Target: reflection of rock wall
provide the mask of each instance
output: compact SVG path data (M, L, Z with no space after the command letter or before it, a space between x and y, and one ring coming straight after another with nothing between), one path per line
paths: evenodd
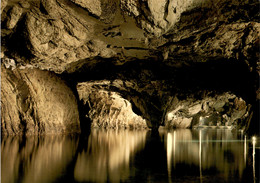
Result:
M71 137L65 136L47 136L39 137L35 136L31 136L25 139L21 139L20 137L3 137L1 143L1 182L6 183L22 182L26 183L30 183L34 182L41 183L51 182L55 181L68 164L72 159L76 152L77 144L75 143L76 139Z
M145 120L141 117L135 114L132 109L130 102L120 96L119 93L113 92L108 91L97 88L91 83L80 83L77 88L79 94L80 100L82 100L85 106L91 110L87 111L82 111L92 120L92 127L116 128L128 128L132 129L141 128L146 128L147 126Z
M186 100L178 100L176 97L168 102L169 108L167 112L165 122L165 126L170 128L174 127L179 128L186 128L196 126L236 126L239 121L238 120L244 119L247 115L247 106L245 101L241 98L239 98L234 95L228 93L224 93L224 94L212 96L206 96L202 99L189 98Z
M25 133L29 134L46 133L57 133L78 132L80 131L79 118L76 99L74 95L67 85L58 77L54 74L47 71L42 71L35 69L26 69L22 70L14 69L15 70L5 69L2 65L1 70L1 128L2 134L18 134Z
M129 165L131 156L137 152L143 149L145 145L146 133L145 131L117 131L119 132L111 131L99 131L93 130L90 135L88 141L88 146L86 151L79 153L74 172L75 180L82 182L82 181L99 182L119 182L127 179L130 173Z
M241 177L246 166L246 158L248 158L243 155L248 154L248 144L245 149L244 144L240 141L234 142L234 140L237 140L237 134L232 133L231 130L223 130L219 129L215 130L206 129L200 130L195 130L181 129L165 134L165 145L167 148L167 153L168 169L176 168L178 164L184 163L187 164L193 164L199 167L203 170L211 169L215 167L219 171L221 171L226 179L231 175L232 175L236 172L239 172L239 176ZM246 153L244 152L246 149Z

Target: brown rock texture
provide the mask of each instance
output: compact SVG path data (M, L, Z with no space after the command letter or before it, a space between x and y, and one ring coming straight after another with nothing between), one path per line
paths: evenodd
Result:
M106 23L112 23L113 19L114 20L118 4L118 1L116 0L91 0L87 1L81 0L70 0L73 2L79 5L84 8L90 13L92 14L103 22Z
M259 4L258 0L248 1L236 0L232 1L222 0L213 1L207 0L170 1L164 0L122 0L118 1L112 0L93 0L89 1L75 0L68 1L62 0L40 0L38 1L25 1L21 4L14 1L2 2L2 20L3 26L2 31L3 41L2 45L9 55L16 58L16 62L23 65L29 63L35 67L60 72L65 71L68 64L93 57L112 58L117 57L119 63L134 59L162 59L166 64L173 65L189 62L203 62L216 59L223 58L240 60L247 63L250 68L256 69L255 58L259 58L257 51L259 47ZM13 46L17 47L13 51L10 51ZM21 49L16 43L23 45Z
M96 86L104 84L106 82L102 81L99 83L93 83L89 82L83 83L78 83L77 90L79 94L79 98L83 103L84 106L85 104L90 111L83 111L86 113L86 117L90 118L92 122L90 127L97 128L112 128L119 129L117 128L126 129L142 129L147 128L146 121L141 117L135 114L132 110L131 103L127 100L121 97L119 93L103 90Z
M6 69L3 65L1 68L1 131L3 135L28 134L63 133L80 132L79 116L76 98L68 86L58 77L54 74L47 71L41 71L37 69L26 69L22 70L16 69Z
M101 103L111 102L111 97L108 93L113 91L120 104L124 99L131 103L134 113L142 116L146 121L148 126L155 129L164 124L164 120L172 97L178 96L179 101L189 102L190 98L195 102L207 100L207 96L200 93L208 93L216 91L216 98L226 92L233 94L238 98L232 106L232 110L237 110L237 114L227 115L226 119L243 120L252 125L251 129L259 129L259 92L260 56L259 51L260 25L259 0L185 0L87 0L26 0L22 1L10 0L1 2L1 58L5 59L4 64L11 69L16 68L8 73L23 73L22 68L32 68L54 72L65 77L74 92L78 83L101 81L106 83L99 88L95 88L94 97L103 98L103 102L96 104L92 111L99 110ZM11 116L10 124L16 124L13 128L17 132L17 118L20 120L18 106L9 106L9 108L17 109ZM17 97L6 96L6 99L2 98L2 104L7 105ZM88 90L83 101L96 101L91 99ZM251 117L243 118L245 108ZM92 113L93 120L98 118L98 113ZM33 105L33 99L28 99L29 106ZM197 94L203 98L196 98L193 94ZM106 115L105 119L110 119L111 115ZM57 102L53 97L51 104ZM0 75L4 78L7 71ZM191 118L185 121L190 124ZM185 108L193 107L188 104ZM107 84L106 81L115 82ZM116 120L109 121L114 124ZM34 110L39 110L37 105ZM7 112L2 116L8 116ZM33 117L31 121L36 121Z
M10 13L10 17L8 17L7 24L7 28L9 29L13 29L19 20L22 14L23 10L20 6L16 5L14 6L13 6Z
M233 94L227 93L219 94L211 97L209 92L202 100L199 100L191 97L184 100L180 100L176 97L169 99L167 105L167 111L164 122L166 127L171 128L180 128L203 127L207 126L218 127L233 128L240 124L242 120L246 119L249 114L248 114L246 102L242 99L237 97Z

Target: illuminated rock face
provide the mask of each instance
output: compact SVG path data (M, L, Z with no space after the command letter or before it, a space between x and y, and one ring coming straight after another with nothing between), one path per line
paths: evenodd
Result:
M76 98L68 86L58 77L54 74L46 71L41 71L37 69L26 69L22 70L16 69L13 70L2 67L1 72L1 131L3 135L28 134L64 133L71 133L80 132L79 116Z
M95 93L102 93L105 87L107 92L115 92L114 94L130 102L134 112L145 119L149 127L157 129L160 125L173 124L173 117L184 123L178 127L188 127L195 117L173 115L166 119L166 114L170 112L169 108L175 108L170 103L175 96L185 103L185 97L177 97L182 94L191 99L195 105L208 98L198 99L193 97L192 93L219 91L219 96L226 92L230 92L245 101L249 115L244 119L245 110L239 110L238 114L228 114L222 118L228 121L245 120L248 125L252 118L251 129L258 129L259 80L259 39L260 35L259 12L259 1L219 0L215 1L205 0L189 0L185 1L177 0L93 0L89 1L77 0L28 0L22 1L10 0L1 2L1 57L5 60L13 59L10 64L5 61L5 67L15 66L17 70L29 67L53 72L64 77L70 84L72 90L76 91L76 84L93 80L121 80L125 84L130 82L133 86L116 86L108 84ZM18 113L10 116L16 120L10 123L21 123ZM203 87L198 89L196 85L200 86L201 80L209 78ZM2 99L3 106L15 99L8 98L8 100ZM185 108L191 110L199 110L188 103ZM215 75L205 71L215 67ZM98 108L93 109L95 115L99 115ZM211 64L206 70L202 69L206 64ZM236 68L245 68L242 73ZM201 78L196 76L206 72ZM132 62L137 62L137 66L133 66ZM78 72L80 72L80 76L74 77ZM107 95L102 94L106 101ZM84 101L91 101L87 97ZM82 109L82 116L86 109ZM204 121L208 117L202 116ZM218 67L220 62L225 63ZM179 83L184 83L181 88ZM177 73L182 71L182 75ZM14 108L19 108L17 104ZM54 99L50 102L55 103ZM108 114L107 119L111 118Z
M146 121L142 117L135 114L132 110L131 103L127 100L123 98L117 93L104 90L97 88L95 88L95 84L90 82L91 83L78 83L77 90L79 94L79 99L82 101L85 108L90 109L85 111L85 117L91 119L91 127L96 128L114 128L118 129L119 128L123 129L127 128L130 129L134 129L147 128ZM99 84L101 85L106 83L101 81Z
M172 100L171 105L171 109L167 113L165 119L165 126L169 128L182 128L201 127L210 126L227 127L234 128L238 126L236 125L241 125L241 121L245 120L248 116L247 107L246 102L241 98L239 98L234 95L227 93L214 96L206 96L201 100L196 100L193 98L189 98L186 100L180 101L176 98Z

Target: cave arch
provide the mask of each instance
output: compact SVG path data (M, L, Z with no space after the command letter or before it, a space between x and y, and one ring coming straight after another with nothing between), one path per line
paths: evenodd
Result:
M229 103L233 103L238 100L245 101L247 115L238 117L243 129L247 130L251 120L257 119L257 109L251 106L256 106L255 103L257 83L255 83L255 74L250 71L244 62L230 59L225 59L209 60L206 62L183 62L183 64L173 64L169 65L169 61L166 63L153 59L145 60L136 60L120 65L116 65L116 59L106 59L96 58L98 59L83 60L76 64L74 63L67 71L63 73L63 77L75 86L79 83L90 83L97 88L110 92L116 92L131 103L133 111L145 119L149 128L157 129L161 125L165 126L166 115L172 110L176 108L172 105L181 105L178 102L186 101L197 103L211 97L212 98L223 95L228 93L235 96ZM173 101L174 97L178 99L177 103ZM251 117L255 111L254 118ZM194 122L193 117L190 122ZM253 125L258 125L254 121ZM185 128L193 126L189 125Z

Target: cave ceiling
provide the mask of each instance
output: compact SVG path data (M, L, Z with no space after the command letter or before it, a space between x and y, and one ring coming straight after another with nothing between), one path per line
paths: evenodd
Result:
M260 96L259 83L260 64L259 55L260 23L259 0L184 0L92 0L88 1L78 0L28 0L24 1L14 0L1 0L1 51L2 67L13 70L36 69L54 73L68 84L76 96L80 95L78 89L84 86L92 87L94 92L99 89L105 92L115 92L132 104L135 113L144 117L148 122L148 127L163 125L169 110L174 110L169 103L176 97L181 101L195 102L207 98L224 95L228 98L234 100L233 93L237 96L236 102L241 97L249 104L254 106L255 111Z

